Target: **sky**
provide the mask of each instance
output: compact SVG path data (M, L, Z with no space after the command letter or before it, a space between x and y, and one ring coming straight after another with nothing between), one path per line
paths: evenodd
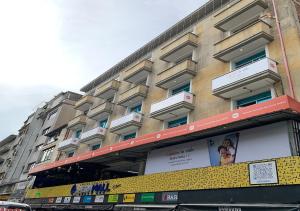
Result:
M16 134L26 119L41 103L49 100L55 95L62 91L71 91L80 92L80 88L129 55L168 28L204 4L208 0L25 0L0 0L0 115L0 140L11 134Z

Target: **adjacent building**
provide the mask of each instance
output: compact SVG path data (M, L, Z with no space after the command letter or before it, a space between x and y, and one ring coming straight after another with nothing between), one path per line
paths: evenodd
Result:
M246 0L211 0L188 16L86 85L81 90L86 94L75 103L76 114L66 125L65 135L57 136L59 142L47 158L52 162L37 164L28 174L37 178L27 193L25 201L38 210L53 209L85 210L89 209L104 210L283 210L299 210L300 180L300 102L300 66L299 57L300 53L299 20L297 14L298 1ZM56 134L52 130L48 135Z

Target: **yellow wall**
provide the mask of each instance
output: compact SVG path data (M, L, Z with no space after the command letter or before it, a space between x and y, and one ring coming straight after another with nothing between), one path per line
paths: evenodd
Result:
M105 194L135 193L148 192L170 191L189 190L214 189L225 188L231 188L252 187L255 185L250 185L249 180L249 176L248 163L239 163L234 165L218 167L213 167L201 168L171 172L154 174L141 176L109 180L100 182L109 182L110 191ZM275 159L277 164L278 176L279 184L275 185L293 185L300 184L300 157L287 157L283 158ZM70 190L73 185L64 185L55 187L36 189L29 189L26 195L26 198L43 198L61 196L70 196ZM96 182L92 182L90 183L83 183L86 184L92 184Z

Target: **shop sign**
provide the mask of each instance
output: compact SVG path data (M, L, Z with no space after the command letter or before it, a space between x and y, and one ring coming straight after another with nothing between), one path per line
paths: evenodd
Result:
M84 196L83 199L83 203L91 203L92 201L92 196Z
M123 198L123 202L130 203L130 202L134 202L135 200L135 194L124 194Z
M219 207L218 211L242 211L242 209L240 208L226 207Z
M178 199L178 192L165 192L163 193L162 194L162 201L171 202L176 202Z
M71 199L71 197L65 197L64 199L64 203L70 203Z
M80 196L77 196L73 197L73 203L79 203L81 198Z
M95 199L94 202L97 203L103 203L104 201L104 195L98 195L94 197L96 198Z
M75 184L72 186L70 191L71 195L75 196L76 195L88 195L99 194L103 194L111 190L109 188L109 183L97 183L99 182L92 184Z
M251 185L264 184L276 184L278 183L278 179L276 163L275 161L269 161L267 162L251 163L249 164L250 182Z
M57 197L56 200L55 204L56 203L61 203L62 201L62 197Z
M119 195L115 194L117 195L109 195L108 198L108 202L111 203L117 203L118 201Z
M143 193L145 194L141 194L141 202L154 202L155 197L155 193Z
M54 203L54 198L49 198L48 201L48 203Z

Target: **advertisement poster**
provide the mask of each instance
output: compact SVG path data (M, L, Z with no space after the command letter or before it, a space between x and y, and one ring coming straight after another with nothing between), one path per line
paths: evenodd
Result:
M208 146L211 165L212 166L222 166L231 164L235 163L235 160L236 156L239 137L239 133L235 133L231 134L228 134L224 136L220 136L209 139L208 140Z

